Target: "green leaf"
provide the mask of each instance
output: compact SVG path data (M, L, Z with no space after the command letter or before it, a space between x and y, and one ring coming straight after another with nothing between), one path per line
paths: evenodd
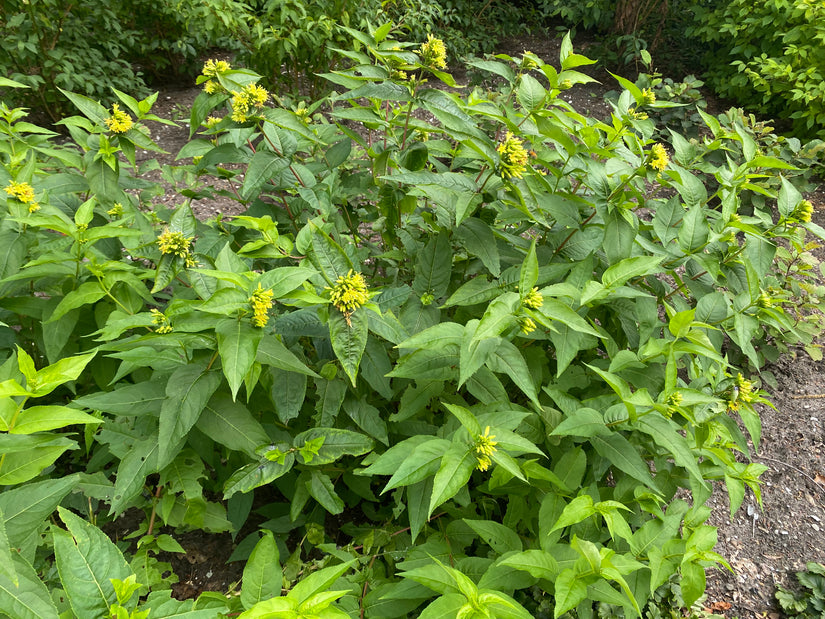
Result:
M0 579L7 579L11 581L15 587L19 587L19 578L14 565L10 543L6 532L5 521L2 510L0 508Z
M456 495L460 489L466 485L478 463L472 446L461 443L454 443L442 458L442 463L433 480L433 489L428 510L428 516L432 514L434 509Z
M74 409L62 406L36 406L22 410L14 427L9 434L29 434L56 429L75 424L101 424L103 420Z
M77 444L73 441L66 439L53 439L50 444L34 447L25 452L11 453L4 454L2 464L0 468L0 485L12 485L28 481L41 473L44 469L52 464L68 449L77 449Z
M506 340L502 340L499 345L492 353L485 364L493 372L504 374L510 378L538 409L541 409L536 388L529 368L520 350L513 344Z
M74 400L74 404L94 410L99 410L116 415L137 416L149 414L156 414L166 397L165 391L166 387L165 383L161 381L145 381L132 385L121 386L113 391L92 393Z
M802 199L801 193L797 190L795 186L782 176L780 176L781 183L781 187L777 201L777 207L781 215L788 218Z
M617 287L626 283L628 280L660 272L659 265L664 258L653 256L635 256L637 257L626 258L606 269L602 276L602 282L605 287Z
M494 234L491 226L478 218L471 217L464 220L455 232L457 239L470 255L477 256L494 277L500 277L500 258Z
M243 573L241 596L241 602L244 608L248 609L258 602L274 597L280 596L281 591L282 579L278 577L277 568L279 564L279 551L271 531L263 529L263 536L255 546L244 568Z
M209 400L198 421L198 429L217 442L222 444L231 449L242 451L257 461L256 450L259 446L269 443L269 437L260 424L252 415L246 407L230 398L227 393L219 391Z
M72 310L98 301L106 295L106 291L104 290L99 282L95 280L83 283L76 289L70 292L64 297L61 300L52 313L46 322L51 322L57 320Z
M519 536L512 528L491 520L472 520L464 518L463 521L497 553L502 555L508 552L521 552L523 548L522 542Z
M247 200L256 197L265 183L271 179L276 178L278 174L289 166L289 160L285 158L264 150L258 150L252 157L248 166L241 191L241 197Z
M466 597L459 593L448 593L437 598L426 607L420 614L418 619L444 619L448 617L458 617L461 609L466 605L467 601Z
M32 566L17 553L13 553L10 558L11 562L0 571L0 606L3 612L14 619L58 619L59 615L49 592ZM17 576L16 583L7 575L7 571L13 571Z
M63 498L71 492L79 483L79 479L75 474L58 479L48 480L32 483L0 493L0 510L5 520L5 528L10 544L14 547L22 547L29 536L39 529L43 522L54 510Z
M587 587L583 580L578 578L576 572L572 569L565 569L559 575L555 582L555 597L554 618L557 619L566 612L574 608L587 597Z
M531 292L538 279L539 268L536 253L536 243L534 239L521 266L519 274L519 294L522 299Z
M703 209L698 206L689 209L683 219L682 225L679 230L678 239L680 248L686 253L692 253L704 246L708 239L709 233L708 224Z
M612 432L607 428L603 415L592 408L584 407L578 409L567 415L553 430L550 435L553 436L578 436L587 438L599 435L608 435Z
M616 433L606 436L594 436L589 440L597 452L611 462L615 467L659 493L658 485L651 476L649 468L636 449L623 435Z
M332 514L339 514L343 512L345 506L343 501L334 490L334 486L329 476L313 468L310 472L310 479L307 483L307 489L311 497L315 499L326 511Z
M596 513L591 496L584 494L575 498L565 506L561 514L549 532L552 532L581 522L591 517Z
M419 252L416 263L415 276L412 286L413 290L419 295L432 294L436 300L445 295L447 291L452 271L452 251L448 237L444 232L431 239Z
M522 74L520 80L520 82L517 93L517 97L520 104L529 111L536 110L544 101L547 93L541 83L529 74Z
M147 476L157 471L158 435L154 434L148 438L134 443L119 463L115 483L114 494L110 509L110 514L120 514L142 490Z
M505 565L519 570L528 572L533 577L554 581L558 573L558 564L553 556L544 550L532 549L513 554L500 561L500 565Z
M354 388L360 363L366 346L368 335L368 318L365 310L357 310L347 317L335 309L331 309L328 322L333 350Z
M290 599L295 600L298 604L302 604L314 595L328 590L336 580L352 567L355 561L349 561L340 565L324 568L315 572L304 578L298 583L293 588L286 596Z
M175 457L177 447L186 437L191 429L197 422L203 410L222 381L219 372L206 370L206 363L183 365L175 370L170 377L166 389L166 398L161 406L159 420L159 437L158 468L163 468Z
M338 243L337 243L325 232L314 223L309 221L310 237L309 257L313 265L318 269L329 284L334 285L339 277L345 277L353 267L352 263L347 255Z
M412 485L434 475L439 469L442 458L449 449L451 444L444 439L436 438L431 438L414 447L413 451L399 464L383 490L382 494L396 487Z
M256 359L259 363L283 370L287 372L291 372L303 374L317 378L319 375L309 368L274 335L267 334L263 336L258 345L256 353Z
M237 492L244 493L268 484L290 471L294 463L295 457L293 453L286 453L283 464L265 459L258 462L248 464L235 471L224 484L224 499L228 499Z
M106 615L110 606L118 600L110 579L116 578L122 580L126 579L132 572L120 551L101 530L67 510L58 507L59 515L68 528L68 532L55 527L52 530L56 562L63 586L74 613L79 617L93 617Z
M473 437L482 433L482 428L475 416L470 410L460 406L442 402L442 404L447 410L453 414L467 431Z
M215 329L223 372L229 384L233 399L235 399L237 392L255 360L258 344L263 335L263 331L242 320L228 318L220 320L216 325Z
M324 441L311 463L315 466L319 466L333 462L345 455L362 455L370 451L373 447L373 440L364 434L344 429L317 427L302 432L293 439L293 444L296 448L300 448L310 441L323 437Z
M75 107L79 110L96 125L104 125L105 119L109 117L109 111L101 105L88 97L68 91L59 88L60 92L70 100Z

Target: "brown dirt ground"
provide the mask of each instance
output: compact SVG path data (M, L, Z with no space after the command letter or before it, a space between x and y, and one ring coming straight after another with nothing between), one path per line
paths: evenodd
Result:
M715 550L728 560L736 572L732 574L722 569L709 570L706 607L731 618L780 617L774 599L775 584L790 585L795 571L802 569L807 561L825 562L825 362L814 362L803 352L785 357L770 368L779 384L770 396L777 410L762 406L763 440L753 459L769 467L763 477L761 509L752 495L747 495L742 507L731 520L724 486L717 487L709 502L713 510L710 523L718 527L719 543ZM233 545L230 537L191 533L176 537L188 551L184 557L162 557L172 561L181 581L175 588L176 597L193 597L203 590L225 590L240 579L241 563L224 565ZM174 156L188 139L188 111L199 89L187 86L163 88L154 111L160 116L178 121L180 128L154 124L151 136L171 154L159 157L160 163L174 163ZM611 77L596 67L593 74L601 83L574 87L563 95L581 112L606 117L611 112L603 97L606 92L616 88ZM530 36L506 42L500 50L514 56L528 49L552 63L558 59L559 38ZM199 218L237 214L241 210L236 202L222 196L192 204ZM814 221L825 228L825 188L808 195L816 209ZM184 200L171 189L155 202L170 207ZM587 54L587 43L575 45L577 53ZM711 109L725 109L710 94ZM157 157L154 153L142 153L143 160ZM818 251L819 258L825 259L825 252Z

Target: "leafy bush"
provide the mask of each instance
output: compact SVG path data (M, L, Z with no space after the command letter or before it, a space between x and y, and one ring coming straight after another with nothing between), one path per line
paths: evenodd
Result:
M809 562L806 566L806 570L797 572L796 577L801 590L796 593L779 586L775 595L786 617L804 619L820 617L825 613L825 566L819 563Z
M446 50L437 38L418 46L394 40L388 23L367 33L346 29L359 48L345 53L353 67L325 74L339 89L328 116L273 107L258 74L210 60L190 120L193 136L164 177L184 185L186 199L209 199L219 178L246 211L235 218L197 221L187 203L171 211L149 205L160 189L135 169L135 148L155 149L148 132L153 96L139 101L117 90L118 106L109 109L80 94L67 95L83 114L63 120L74 144L57 146L18 109L0 108L5 211L0 224L0 337L7 359L0 369L0 572L0 607L20 616L164 617L196 610L197 616L404 617L478 616L520 618L591 614L595 602L611 603L633 616L677 573L686 607L702 596L707 566L721 563L705 504L713 479L726 482L733 514L750 488L758 500L761 466L740 461L761 435L755 406L765 395L745 375L790 342L811 343L807 319L784 310L794 291L777 248L825 232L810 222L811 207L783 174L797 171L778 157L760 153L752 129L703 115L712 139L691 142L672 132L672 150L651 139L655 126L641 111L662 104L626 79L610 123L576 113L559 93L589 79L576 68L591 62L562 43L560 72L531 54L472 63L505 79L500 91L456 94L430 87L430 78L455 83L443 69ZM236 532L248 520L257 493L264 532L241 542L250 552L240 596L203 594L196 603L170 601L151 549L175 545L150 535L129 563L94 525L135 506L151 512L150 524Z
M35 3L24 0L4 0L1 4L3 19L0 23L0 34L4 41L0 55L0 70L6 76L32 87L31 91L7 91L3 97L36 107L55 121L68 112L66 99L60 94L59 89L81 92L94 98L109 97L112 87L142 95L149 94L144 79L179 74L210 44L197 29L187 30L181 12L169 3L144 0L128 3L81 0L43 0Z
M746 0L734 0L720 5L713 10L697 10L698 25L692 29L692 35L712 44L706 55L707 80L720 95L733 98L755 111L774 117L791 119L796 135L825 137L825 48L822 42L825 33L825 6L803 0L774 0L756 3Z

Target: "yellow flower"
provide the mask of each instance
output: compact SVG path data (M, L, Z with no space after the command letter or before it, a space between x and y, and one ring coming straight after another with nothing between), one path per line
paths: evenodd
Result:
M750 381L745 379L741 373L738 373L736 380L736 385L738 389L738 399L744 402L748 403L752 402L754 398L753 387L753 383Z
M271 289L263 290L259 282L257 289L252 294L249 300L253 310L253 315L252 322L254 326L262 328L266 326L269 317L268 310L273 306L273 293Z
M120 110L119 105L115 103L112 107L112 111L110 117L106 118L104 121L108 129L114 133L121 134L126 132L133 126L133 122L129 114L124 111Z
M642 95L640 105L649 105L655 103L656 99L655 94L650 88L646 88L642 90Z
M487 470L492 462L490 457L497 451L496 446L498 443L494 440L496 435L489 435L490 427L488 425L483 434L477 435L474 444L474 449L476 454L477 462L476 468L482 472Z
M184 259L186 267L190 267L196 265L191 253L191 242L194 237L185 237L182 232L173 232L167 227L161 235L157 238L157 242L162 255L173 255Z
M203 87L205 92L208 94L213 94L220 91L222 87L219 83L213 80L209 80L205 82Z
M209 116L209 117L205 119L204 124L207 128L212 128L214 127L221 122L222 118L213 116Z
M118 217L123 215L123 208L121 203L115 202L111 208L106 213L112 217Z
M34 198L34 189L28 182L20 182L10 181L9 185L5 188L5 192L16 199L25 204L33 202Z
M630 108L628 111L628 115L635 120L646 120L650 117L644 112L639 112L634 108Z
M792 216L803 223L810 223L813 212L813 206L811 202L807 200L802 200L793 211Z
M421 45L421 51L423 62L426 66L441 69L447 69L446 58L446 47L443 41L428 34L427 41Z
M28 211L29 213L33 213L37 211L41 208L39 204L36 202L31 202L28 207Z
M531 291L526 295L522 303L527 307L531 309L536 309L540 308L543 304L543 296L539 292L537 287L533 287Z
M249 117L250 112L253 107L257 110L261 109L269 98L269 94L267 90L255 84L251 84L244 87L240 92L236 91L232 92L233 97L231 103L233 111L231 117L235 122L244 123Z
M526 164L528 160L528 152L523 148L521 140L508 131L503 142L498 145L497 150L500 156L500 173L503 178L510 178L514 177L521 178L526 168Z
M330 290L330 299L335 308L343 314L347 322L351 327L350 317L354 311L365 304L369 299L369 295L366 283L362 275L350 270L346 276L339 276L334 286Z
M670 161L665 148L662 144L656 143L651 147L650 156L648 163L649 167L660 172L664 171Z
M527 71L539 67L538 58L534 53L527 50L524 50L521 61L520 66L521 69Z
M532 318L526 316L522 316L517 319L521 331L524 335L528 335L536 330L536 325Z
M220 60L208 59L204 65L202 71L202 75L209 77L216 77L220 74L230 70L231 66L228 62Z
M170 332L173 330L168 319L163 312L153 308L150 312L152 316L152 324L157 325L155 332L161 334L165 334Z
M683 400L683 394L679 391L675 391L668 395L666 401L668 417L674 413L677 412L678 408Z

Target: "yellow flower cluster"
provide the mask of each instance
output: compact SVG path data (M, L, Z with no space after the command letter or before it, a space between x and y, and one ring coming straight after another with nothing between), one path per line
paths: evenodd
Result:
M539 292L538 287L533 287L531 291L526 295L523 301L524 306L534 310L542 307L543 303L543 296Z
M133 122L128 113L120 109L119 105L115 103L112 107L112 111L110 117L106 118L104 121L108 129L114 133L119 134L125 133L133 126Z
M534 321L530 317L526 316L521 316L517 318L517 320L521 331L524 335L528 335L536 330L536 325Z
M628 110L628 115L635 120L647 120L649 117L647 113L643 112L638 112L635 107Z
M162 234L158 237L157 242L162 255L172 255L183 258L187 267L195 266L195 262L191 253L191 242L193 237L185 237L182 232L172 232L167 226Z
M738 372L735 382L735 386L730 390L727 404L728 410L737 411L742 403L749 404L754 401L755 396L752 382L744 378L742 374Z
M427 41L421 45L421 53L423 62L426 66L438 69L447 69L446 59L447 55L446 47L443 41L428 34Z
M262 328L266 326L269 316L268 311L273 305L273 293L271 289L264 290L259 282L257 289L252 294L249 300L253 310L253 315L252 322L254 326Z
M204 124L207 128L212 128L221 122L222 118L214 116L210 116L205 119Z
M361 274L350 270L346 276L339 276L335 284L330 290L330 299L335 308L339 310L345 317L351 327L350 318L351 314L357 309L365 304L369 299L368 289L365 280Z
M760 294L757 301L757 305L761 308L769 308L773 307L773 301L769 293L763 290L760 290Z
M228 62L221 60L210 59L205 62L202 71L202 75L212 78L217 76L232 69Z
M40 209L39 204L34 199L34 189L28 182L20 182L10 181L9 185L5 188L5 192L12 197L23 203L28 205L28 212L32 213Z
M204 65L202 71L202 75L209 78L215 78L219 75L232 69L228 62L220 60L208 59ZM209 79L204 84L204 91L208 94L213 94L222 90L223 88L217 80Z
M269 98L269 94L267 90L255 84L249 84L243 88L240 92L234 91L232 93L233 97L231 103L233 111L231 117L236 122L243 123L249 118L250 114L253 110L260 110Z
M676 412L683 400L683 394L679 391L675 391L668 395L666 400L667 410L668 416L669 416Z
M793 211L792 216L799 221L805 223L810 223L814 209L812 203L807 200L802 200Z
M650 88L646 88L642 90L642 98L641 105L649 105L654 104L656 100L655 93Z
M651 147L650 154L650 158L648 164L651 169L657 170L660 172L664 171L670 161L665 147L661 143L656 143Z
M163 312L153 308L150 312L152 316L152 324L157 326L154 332L161 334L165 334L170 332L173 330L168 319Z
M514 177L521 178L525 170L528 159L528 151L524 149L521 140L508 131L504 140L498 145L497 150L500 156L500 173L503 178L510 178Z
M527 50L524 50L521 61L520 66L522 70L527 71L539 67L538 58L534 53Z
M477 435L474 444L474 449L476 454L477 462L476 468L482 472L487 471L492 462L491 457L496 451L497 441L493 440L496 435L489 435L490 427L487 426L483 434Z
M121 203L115 202L111 208L107 210L107 214L112 217L119 217L123 215L123 207Z

